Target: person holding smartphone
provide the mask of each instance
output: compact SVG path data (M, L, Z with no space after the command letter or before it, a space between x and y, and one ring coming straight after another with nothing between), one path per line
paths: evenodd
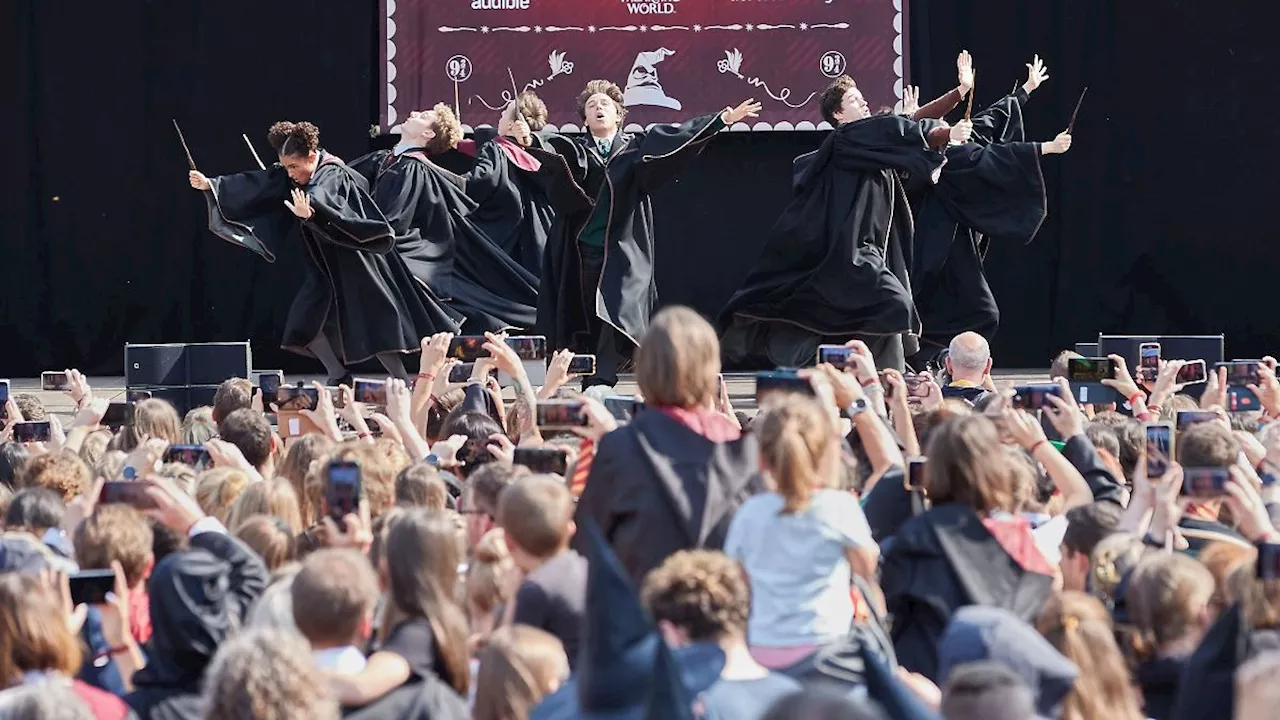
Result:
M457 330L462 318L411 273L396 249L395 232L370 196L368 182L336 156L321 149L319 129L309 122L278 122L268 131L268 141L278 154L279 163L265 170L209 178L194 169L188 174L191 186L206 193L211 233L255 252L270 263L295 226L303 238L302 284L290 308L283 333L282 348L320 360L329 376L329 385L336 385L349 376L348 367L376 357L393 377L407 378L401 355L418 351L420 338L442 330Z

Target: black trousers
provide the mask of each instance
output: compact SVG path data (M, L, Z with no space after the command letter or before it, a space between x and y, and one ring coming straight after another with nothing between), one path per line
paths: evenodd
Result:
M603 269L605 251L603 247L579 243L579 250L582 261L582 271L580 275L580 293L587 322L585 348L596 355L596 373L583 379L583 388L599 385L617 386L619 368L630 353L630 341L607 322L601 320L596 309L597 290Z

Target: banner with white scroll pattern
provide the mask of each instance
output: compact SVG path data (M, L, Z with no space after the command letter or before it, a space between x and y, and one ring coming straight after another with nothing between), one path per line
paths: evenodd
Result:
M853 77L874 111L899 105L907 69L907 0L381 0L385 15L382 42L382 127L394 131L407 113L443 102L458 107L465 128L493 126L514 92L533 88L549 107L549 125L564 132L578 132L583 124L574 100L589 79L608 78L623 88L629 130L715 112L752 96L764 105L759 118L735 126L733 130L809 130L830 128L819 112L819 94L832 79L844 73Z

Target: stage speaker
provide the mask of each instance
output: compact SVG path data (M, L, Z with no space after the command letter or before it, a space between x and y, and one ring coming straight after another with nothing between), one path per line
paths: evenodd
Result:
M184 386L188 384L188 374L186 346L182 344L125 344L125 373L126 387L133 388L143 386Z
M247 379L251 377L252 359L250 344L245 342L209 343L191 344L186 346L188 374L186 384L194 386L215 386L230 378L236 377Z
M1161 358L1168 360L1178 359L1187 360L1204 359L1207 367L1211 372L1216 363L1224 361L1224 336L1220 334L1200 336L1124 336L1100 335L1098 343L1098 356L1114 354L1124 357L1131 372L1138 366L1139 346L1144 343L1157 342L1161 344ZM1204 383L1186 386L1183 392L1198 399L1204 390Z

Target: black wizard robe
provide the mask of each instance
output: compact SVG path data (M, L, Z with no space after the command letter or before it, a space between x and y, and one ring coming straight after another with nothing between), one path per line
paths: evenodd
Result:
M547 238L554 219L554 211L551 204L549 183L562 162L543 163L540 159L547 151L540 136L534 134L530 148L524 148L508 138L496 136L494 131L477 130L474 140L459 142L458 151L475 158L474 167L464 177L466 195L478 204L470 216L471 221L501 249L532 274L540 276Z
M536 320L537 277L509 256L469 219L477 204L465 195L465 179L437 165L420 149L397 154L383 149L354 161L353 166L372 183L372 193L379 208L385 213L395 233L396 249L414 275L465 317L464 330L472 334L514 328L531 328Z
M930 131L946 131L934 121L917 122L897 115L879 115L841 125L829 134L818 150L795 159L793 170L794 198L773 227L769 241L743 285L721 313L722 349L726 365L761 367L798 367L813 362L819 343L843 343L852 338L872 339L919 334L920 327L910 290L909 276L912 230L911 212L897 171L926 178L935 175L944 161L942 153L930 147Z
M617 132L608 159L601 159L589 135L573 138L549 136L550 145L564 158L573 181L551 192L557 217L548 238L539 294L538 319L539 334L546 335L551 347L595 352L589 341L589 318L595 317L625 336L633 346L638 345L657 303L657 289L654 277L654 227L651 194L683 169L724 126L719 114L697 117L679 126L656 126L641 133ZM584 299L580 290L581 258L577 242L597 205L608 212L604 241L604 265L594 299Z
M422 337L457 328L457 321L424 286L416 281L396 252L393 230L369 193L365 179L333 155L322 151L316 169L305 188L315 214L305 221L298 218L284 204L295 186L281 166L209 179L211 190L206 193L211 229L217 236L258 253L269 262L274 262L276 250L295 226L300 228L303 241L302 286L290 307L281 347L310 356L307 346L324 332L342 362L351 366L385 352L416 352Z
M1047 207L1044 183L1040 165L1040 143L1025 142L1021 109L1028 96L1022 88L972 117L974 132L970 142L946 149L947 162L937 183L915 176L906 183L915 213L915 248L912 274L913 292L924 330L922 350L928 353L946 347L955 335L971 330L991 339L999 324L999 309L983 272L983 260L990 240L1031 242L1046 215Z

